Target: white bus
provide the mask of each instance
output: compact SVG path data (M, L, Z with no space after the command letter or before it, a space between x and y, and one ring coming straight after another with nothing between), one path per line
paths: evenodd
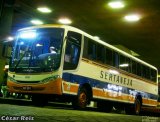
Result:
M125 108L127 113L139 114L142 106L157 106L158 91L157 68L121 50L82 31L74 27L62 25L41 25L18 30L9 67L9 75L7 83L9 91L17 93L31 94L33 103L44 104L52 96L62 97L64 101L70 101L75 108L84 108L92 101L96 101L99 109L107 111L111 110L114 104L123 105Z
M160 98L160 75L158 75L158 92ZM160 101L159 100L159 102L160 102Z

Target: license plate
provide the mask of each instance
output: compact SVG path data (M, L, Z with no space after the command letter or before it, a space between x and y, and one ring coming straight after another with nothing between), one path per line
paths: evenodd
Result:
M26 91L28 91L32 90L32 87L30 86L23 86L22 89Z

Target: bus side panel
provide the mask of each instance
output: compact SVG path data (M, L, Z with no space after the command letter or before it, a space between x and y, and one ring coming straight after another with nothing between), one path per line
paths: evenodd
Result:
M74 74L67 73L63 73L63 75L62 80L63 78L62 85L62 90L64 94L68 94L77 95L79 87L80 82L78 82L82 80L81 79L77 79L77 78L72 75Z
M63 79L66 81L63 81L63 91L64 93L76 95L78 92L78 90L79 86L85 84L85 83L90 84L91 88L92 86L93 96L94 98L103 99L111 100L116 101L122 101L132 103L134 102L134 96L129 95L125 93L122 93L121 88L122 90L122 87L117 85L106 83L105 83L101 81L90 78L77 75L69 73L64 73L63 75ZM108 90L108 86L113 87L117 90L113 91L115 90ZM123 89L127 89L128 88L123 87ZM126 91L128 90L124 90Z
M154 92L152 93L145 92L149 89L152 88L149 92L152 92L152 89L156 89L156 86L152 84L143 83L149 87L150 88L142 88L145 90L140 90L142 86L138 83L140 82L134 78L130 76L127 76L123 74L116 75L112 74L112 76L107 72L103 72L103 73L100 71L106 71L109 69L105 69L99 66L95 66L95 64L90 64L82 61L79 67L79 70L71 73L63 73L63 79L65 83L65 87L63 84L63 92L65 93L72 94L76 95L78 92L78 86L83 84L86 83L90 84L91 88L92 86L93 98L98 99L103 99L107 100L123 102L128 103L134 103L135 99L137 94L141 94L142 98L142 103L143 105L152 106L156 106L157 104L157 95L154 95ZM84 67L88 67L87 69ZM72 90L70 89L74 89L74 91ZM144 81L139 81L142 82Z

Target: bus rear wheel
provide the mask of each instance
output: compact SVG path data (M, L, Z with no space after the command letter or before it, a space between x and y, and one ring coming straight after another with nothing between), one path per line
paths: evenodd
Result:
M73 108L76 109L84 109L87 105L89 101L89 98L87 92L85 88L81 88L83 89L80 89L80 91L77 96L73 99L72 104Z

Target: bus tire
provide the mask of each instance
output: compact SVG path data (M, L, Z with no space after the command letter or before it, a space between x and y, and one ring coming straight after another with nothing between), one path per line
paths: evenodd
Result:
M87 92L88 91L84 88L81 88L77 96L73 99L72 104L73 108L76 109L82 109L86 108L88 101L89 103L89 98Z
M113 108L113 104L111 102L105 101L101 101L97 102L97 107L99 111L104 112L111 112Z
M39 95L35 94L36 95L32 95L32 101L33 105L41 107L45 106L48 102L48 101L47 97L43 95Z

